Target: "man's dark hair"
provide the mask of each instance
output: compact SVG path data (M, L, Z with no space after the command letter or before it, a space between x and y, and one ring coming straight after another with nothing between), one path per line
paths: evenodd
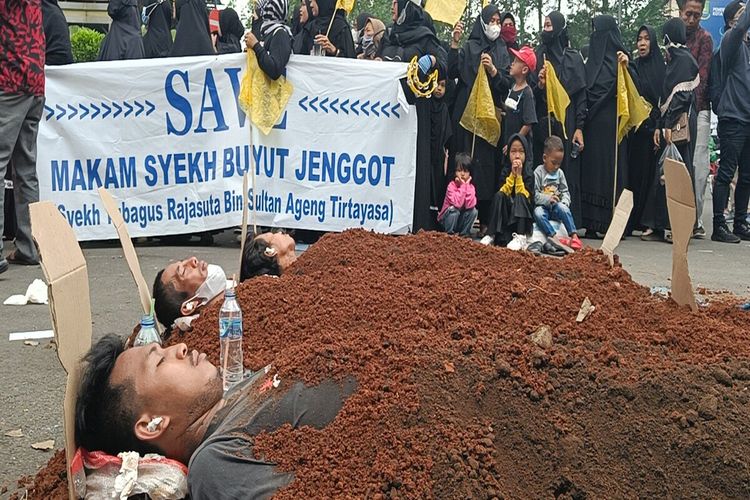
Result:
M472 174L473 168L473 159L469 153L461 152L463 153L457 153L455 157L456 170L465 170Z
M558 151L564 151L563 141L557 136L550 136L545 139L544 144L544 153L550 153Z
M183 292L177 291L172 283L164 283L162 279L164 268L157 273L153 285L154 308L156 316L160 323L166 327L165 335L168 336L174 321L182 315L181 308L183 302L189 298L187 292Z
M158 449L137 439L134 433L134 427L138 417L139 407L132 379L128 379L114 386L109 380L117 358L124 350L124 343L117 335L109 334L99 340L86 355L83 360L86 364L84 368L76 402L75 421L76 444L91 451L103 451L113 456L124 451L136 451L142 455L146 453L161 453Z
M705 6L705 0L677 0L677 5L679 10L682 11L688 1L693 1L698 2L701 6L702 10Z
M281 272L276 255L270 256L266 254L266 249L271 247L263 238L254 237L252 233L248 233L244 249L241 267L240 282L253 277L265 275L271 275L280 276Z

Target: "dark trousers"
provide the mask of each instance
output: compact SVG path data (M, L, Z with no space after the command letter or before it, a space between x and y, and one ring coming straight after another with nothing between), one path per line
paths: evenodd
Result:
M750 123L744 123L736 120L720 119L718 129L721 151L719 167L715 180L713 192L713 219L714 227L725 224L724 211L729 201L730 185L735 173L739 169L738 181L735 190L735 213L734 218L735 226L746 221L748 204L750 200Z

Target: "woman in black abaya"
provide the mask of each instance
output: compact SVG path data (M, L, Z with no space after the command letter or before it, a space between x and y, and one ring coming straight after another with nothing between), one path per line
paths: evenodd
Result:
M208 13L205 0L176 0L176 11L177 27L171 56L190 56L216 54L211 38L209 30Z
M583 130L585 126L587 113L586 92L586 72L583 60L579 52L569 47L569 42L565 17L559 12L553 11L544 19L544 28L541 34L541 43L536 50L539 80L534 92L538 121L533 130L533 140L534 158L539 159L543 157L544 142L548 136L551 122L552 135L557 136L563 140L564 150L564 158L561 167L565 173L570 192L571 200L570 208L577 226L581 225L580 186L581 182L580 153L584 146ZM549 121L546 97L546 71L543 66L545 59L549 61L570 99L570 104L566 110L564 134L562 125L553 115ZM571 157L574 141L579 152L576 158Z
M143 43L146 58L168 57L172 49L173 41L171 32L172 20L172 6L170 0L147 0L144 5L145 13L147 17L146 24L146 33L143 37Z
M612 218L614 205L622 190L627 184L628 175L627 138L617 145L617 114L616 110L617 64L627 65L629 61L615 18L608 15L600 15L593 19L593 32L590 39L590 51L586 66L588 115L583 133L587 144L581 155L581 203L582 227L587 229L586 236L590 237L605 233Z
M459 124L466 107L472 88L477 77L487 78L492 92L495 107L500 107L509 89L508 69L510 65L510 59L506 45L501 36L501 14L497 6L491 4L483 8L475 21L468 39L460 50L456 45L462 34L461 24L454 30L452 43L448 56L448 78L458 78L453 115L453 138L451 151L454 155L458 152L471 152L473 143L473 157L475 164L473 175L473 183L476 187L478 218L483 229L488 223L493 196L497 191L500 183L501 149L479 137L474 138L473 131L468 131ZM452 179L453 162L449 161L448 179ZM477 73L482 62L481 72Z
M658 129L654 135L654 141L663 148L672 143L672 130L680 120L681 115L687 113L690 140L675 144L691 177L694 175L693 160L697 130L697 112L695 102L695 90L700 82L697 63L686 46L686 29L683 21L679 18L672 18L663 25L663 43L667 50L667 65L659 105L660 117L659 126L663 131L663 137ZM660 166L652 180L643 219L644 224L653 229L654 239L659 240L669 227L665 188L661 181L664 166Z
M219 12L219 34L216 40L216 52L220 54L235 53L242 52L242 48L241 41L243 37L245 29L236 11L231 8L226 8Z
M112 19L112 23L107 34L104 39L101 46L98 59L101 61L135 59L144 58L144 49L140 31L141 21L138 10L137 0L109 0L107 10L109 15Z
M335 8L337 0L303 0L302 6L300 10L302 26L301 30L294 37L293 49L295 54L311 54L316 42L320 45L326 56L334 57L355 58L356 52L351 29L346 19L345 10Z
M291 30L284 22L287 16L288 4L287 0L266 0L259 8L258 17L260 21L259 31L263 45L259 43L254 33L247 33L246 38L247 49L255 52L259 66L270 79L277 80L284 72L292 51L292 43Z
M638 31L636 45L638 56L632 64L638 76L634 80L639 93L643 97L651 104L652 110L649 118L629 137L629 189L633 192L634 204L630 219L629 229L644 229L641 220L646 203L647 196L657 170L657 153L654 143L654 133L657 128L660 114L658 105L665 76L666 66L658 42L655 30L649 26L641 26ZM646 232L640 237L647 241L653 232Z
M397 0L393 6L393 25L389 36L383 38L379 55L382 60L389 61L409 62L416 56L421 62L421 66L427 69L428 74L437 69L444 71L447 67L446 55L436 36L425 24L424 12L419 3L412 0ZM445 186L444 173L443 169L438 167L438 160L433 164L431 155L432 106L429 98L417 98L404 82L403 86L409 103L415 105L418 122L415 192L412 230L415 232L421 229L430 230L437 229L437 213L443 202L444 192L435 192L437 185ZM420 78L426 79L424 72L420 69Z

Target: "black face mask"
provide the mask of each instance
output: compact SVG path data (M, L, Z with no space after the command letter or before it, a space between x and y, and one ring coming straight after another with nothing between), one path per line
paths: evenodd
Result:
M542 31L541 34L541 40L544 44L548 44L554 41L556 36L554 31Z

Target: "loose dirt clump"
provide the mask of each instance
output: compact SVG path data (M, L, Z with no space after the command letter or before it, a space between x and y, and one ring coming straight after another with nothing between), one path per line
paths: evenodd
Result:
M750 497L750 418L750 344L747 340L750 314L739 309L735 298L723 297L694 313L649 293L618 266L610 269L606 257L590 249L559 260L482 246L463 239L435 233L393 237L356 231L327 235L305 252L282 278L256 278L238 287L245 332L245 365L255 370L273 362L283 380L299 379L312 384L327 378L357 377L358 388L331 424L322 430L285 428L256 437L254 451L295 472L295 480L276 495L280 498L493 498ZM205 352L214 363L218 362L218 303L205 310L192 332L169 339ZM575 317L587 296L595 308L580 324Z

